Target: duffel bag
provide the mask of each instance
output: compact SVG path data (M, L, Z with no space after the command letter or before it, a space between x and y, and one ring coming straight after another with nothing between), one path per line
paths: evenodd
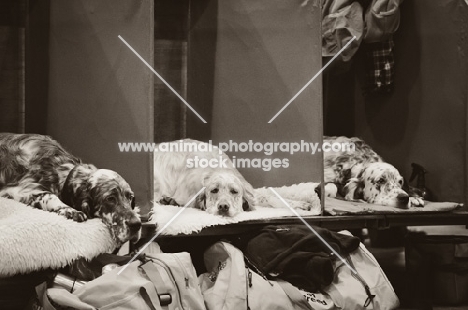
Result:
M102 310L111 309L122 310L139 309L162 310L206 310L196 274L189 253L162 253L146 255L144 262L137 260L127 265L115 268L110 271L78 288L72 293L60 288L50 288L45 295L43 305L50 305L44 310L52 310L54 304L64 307L75 307L80 304L83 309L98 309Z

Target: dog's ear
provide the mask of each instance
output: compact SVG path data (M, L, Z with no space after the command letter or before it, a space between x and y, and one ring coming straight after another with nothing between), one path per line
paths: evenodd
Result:
M195 200L195 207L201 210L206 210L206 194L204 190L203 192L198 195Z
M194 206L199 209L202 210L206 210L206 188L205 189L205 190L196 197L195 200ZM212 174L211 170L210 172L205 172L203 178L202 185L205 187L207 186L212 175Z
M66 204L71 207L75 209L83 212L90 217L93 217L94 212L93 207L93 203L91 199L89 199L89 185L88 180L91 175L96 169L94 166L81 164L74 167L69 173L63 185L60 195L60 199Z
M405 177L403 180L403 183L402 188L405 192L409 193L410 191L410 186L408 181Z
M243 188L243 204L242 206L244 211L251 211L255 209L256 201L255 195L254 194L254 190L251 184L244 180L240 180Z
M364 188L365 184L364 183L361 179L357 178L351 178L348 182L343 188L343 191L342 196L347 200L357 200L364 199Z

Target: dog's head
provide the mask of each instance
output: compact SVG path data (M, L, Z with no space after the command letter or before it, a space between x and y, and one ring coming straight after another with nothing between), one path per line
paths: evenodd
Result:
M345 187L345 192L348 198L362 199L369 203L377 204L402 208L408 208L409 204L409 196L402 188L404 180L396 168L390 164L382 162L374 162L376 163L371 163L364 167L360 174L357 178L350 179L348 183Z
M196 202L196 207L205 210L209 213L223 216L232 217L243 211L248 211L252 210L255 204L254 201L253 187L241 177L234 174L230 171L224 171L222 170L209 173L203 180L203 186L206 187L203 193L198 196Z
M76 209L85 213L90 218L100 218L106 226L108 226L115 240L119 242L123 243L129 240L135 242L140 238L141 232L141 222L137 207L135 209L135 200L134 195L128 183L118 174L114 171L105 169L97 169L91 165L79 165L71 170L62 188L61 197L62 201Z

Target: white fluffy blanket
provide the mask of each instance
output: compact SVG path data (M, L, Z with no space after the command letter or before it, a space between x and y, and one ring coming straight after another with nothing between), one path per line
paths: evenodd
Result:
M171 235L196 233L207 227L230 224L255 220L263 220L297 216L287 206L274 208L258 206L254 206L255 210L247 212L242 212L234 217L224 217L217 215L213 215L201 210L192 208L187 208L167 227L160 233L163 235ZM314 190L318 183L301 183L274 189L282 196L286 197L290 200L305 202L309 205L310 209L309 211L298 209L294 210L302 216L312 216L321 214L321 202ZM181 207L166 205L161 205L154 202L149 222L156 224L160 230L181 210ZM260 195L275 195L267 188L257 188L255 191ZM284 204L280 201L279 205Z
M49 268L55 269L63 267L80 257L90 259L100 254L114 250L117 246L113 240L108 229L99 219L93 219L83 223L74 222L54 213L38 210L9 199L0 198L0 278Z
M192 208L187 208L160 234L165 235L171 235L197 233L206 227L236 223L254 220L271 219L289 217L295 217L295 214L287 207L281 209L264 207L256 207L255 211L243 212L231 218L213 215L201 210ZM162 205L155 203L153 207L152 214L150 222L155 223L160 230L163 227L181 210L181 207L166 205ZM296 210L297 213L303 216L320 215L320 208L315 208L310 211Z

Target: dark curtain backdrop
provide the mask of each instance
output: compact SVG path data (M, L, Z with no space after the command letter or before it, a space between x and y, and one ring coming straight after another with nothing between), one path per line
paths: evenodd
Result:
M0 132L22 132L24 129L24 41L26 0L1 0L0 3Z
M189 0L181 0L177 1L167 0L155 0L154 17L155 21L154 42L154 68L183 98L187 99L187 59L189 8ZM154 132L155 142L170 141L186 137L186 106L176 96L159 78L154 77L154 101L155 105L154 114Z

